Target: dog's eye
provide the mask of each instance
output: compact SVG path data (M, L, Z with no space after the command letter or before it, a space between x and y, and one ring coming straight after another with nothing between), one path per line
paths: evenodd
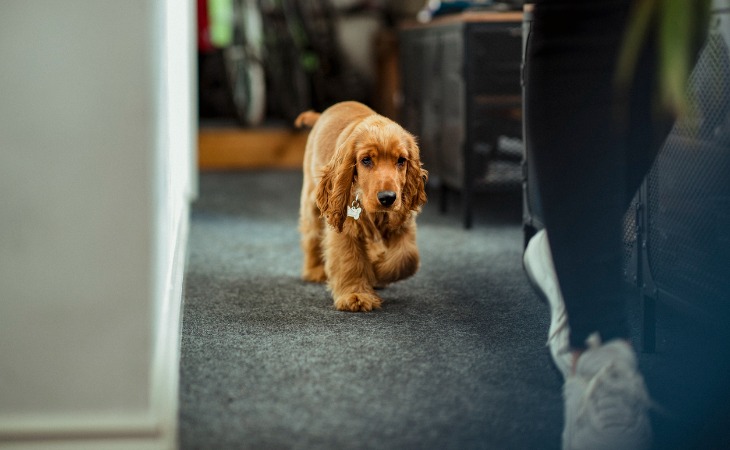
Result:
M367 156L363 158L362 157L361 163L363 166L368 167L372 167L373 163L372 159L368 156Z
M397 161L397 165L398 167L402 167L404 166L406 162L406 158L404 157L399 157Z

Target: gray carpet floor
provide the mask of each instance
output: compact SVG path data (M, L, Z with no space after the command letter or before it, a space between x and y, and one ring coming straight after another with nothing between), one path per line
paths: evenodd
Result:
M202 173L199 198L192 211L183 318L180 399L180 448L192 449L559 449L562 420L561 380L545 346L549 312L530 289L521 267L522 239L520 193L480 195L473 230L462 229L458 207L442 215L433 197L419 218L418 240L423 264L416 276L382 290L383 308L370 313L336 312L325 286L300 281L301 254L297 226L301 173L294 171ZM672 357L670 352L641 356L641 364L654 399L673 412L655 419L658 448L690 448L709 421L727 439L727 405L719 415L712 402L728 405L727 367L712 360L713 354L695 351L708 348L705 342L673 353L695 358ZM684 328L685 318L666 316L658 327L679 342L688 342L675 332ZM702 390L702 373L710 373L722 392ZM661 347L669 349L668 339L660 338ZM706 402L688 408L698 398Z
M476 212L475 227L468 232L460 226L459 211L438 215L435 200L426 206L418 222L422 267L416 276L382 290L383 308L371 313L336 312L325 286L300 281L301 255L297 225L301 173L287 171L202 174L200 198L193 207L184 308L180 434L182 449L266 448L381 449L558 448L562 422L561 382L544 345L548 326L547 308L532 294L520 266L522 238L518 195L502 195Z

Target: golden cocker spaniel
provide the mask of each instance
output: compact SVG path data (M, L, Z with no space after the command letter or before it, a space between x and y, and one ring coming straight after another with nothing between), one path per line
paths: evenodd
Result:
M337 309L348 311L370 311L381 306L382 301L374 289L413 275L419 267L420 261L416 240L416 216L427 199L424 188L428 172L423 169L414 137L393 121L376 113L361 103L349 101L335 104L320 114L312 111L301 113L294 123L299 127L312 127L307 141L304 159L299 225L304 256L303 279L314 282L328 282Z

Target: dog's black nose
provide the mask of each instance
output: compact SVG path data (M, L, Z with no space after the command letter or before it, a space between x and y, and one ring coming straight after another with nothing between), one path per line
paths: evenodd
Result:
M382 191L377 194L377 197L382 206L391 206L395 201L397 196L395 192L391 191Z

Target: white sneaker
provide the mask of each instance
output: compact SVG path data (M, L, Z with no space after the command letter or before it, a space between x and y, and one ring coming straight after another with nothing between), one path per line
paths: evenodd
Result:
M614 340L600 346L600 340L589 341L589 347L578 359L575 374L567 378L564 386L565 414L565 425L562 438L563 450L592 449L618 449L627 450L648 448L651 444L651 426L647 412L650 406L650 401L643 378L637 370L635 353L625 341Z
M543 229L536 233L529 242L523 256L523 264L525 271L532 286L541 297L550 307L551 322L547 341L554 363L566 380L572 371L573 358L569 344L569 329L564 301L559 286L546 231Z

